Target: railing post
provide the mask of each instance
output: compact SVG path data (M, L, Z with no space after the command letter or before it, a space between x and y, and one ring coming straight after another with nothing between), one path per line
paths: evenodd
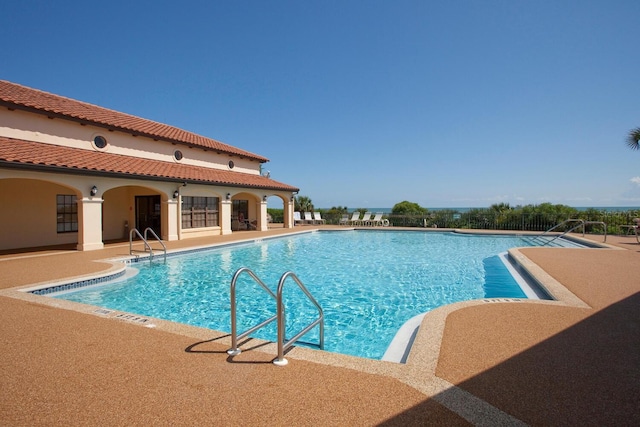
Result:
M230 299L231 321L231 338L232 340L231 349L227 350L227 353L232 356L235 356L241 353L241 351L238 347L237 342L237 333L236 310L236 288L237 278L242 270L243 269L239 269L233 276L230 288Z
M282 285L284 282L282 280L278 287L277 298L277 357L272 363L278 366L285 366L289 363L285 357L284 359L284 351L285 329L285 312L284 305L282 299Z

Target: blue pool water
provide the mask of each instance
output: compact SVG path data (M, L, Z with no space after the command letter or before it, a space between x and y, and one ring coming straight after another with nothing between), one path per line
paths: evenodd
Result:
M68 293L56 294L57 298L204 327L224 332L230 332L230 302L229 289L232 276L240 267L248 267L275 292L278 281L284 272L293 270L322 306L325 314L325 349L329 351L377 359L381 358L399 328L413 316L453 302L490 297L526 297L496 255L514 247L530 246L526 240L516 236L484 236L443 233L371 231L341 231L336 232L316 232L225 247L184 255L169 257L166 262L141 263L133 268L140 270L135 277L119 282ZM275 314L275 302L246 275L241 276L237 286L238 328L240 332ZM284 287L288 336L292 336L313 320L317 313L295 285ZM276 341L276 322L255 333L255 337ZM318 337L317 328L303 337L303 341L317 343Z

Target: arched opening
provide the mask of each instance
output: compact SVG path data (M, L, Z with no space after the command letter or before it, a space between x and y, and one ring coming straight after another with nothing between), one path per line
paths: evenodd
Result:
M166 195L158 190L147 187L131 185L113 188L104 192L103 197L103 238L105 242L128 241L131 228L136 228L142 233L148 226L159 236L166 236L168 232L166 218L167 214L165 207L166 203Z
M78 201L82 196L81 192L77 189L54 182L44 180L20 178L2 178L0 182L0 193L2 200L0 204L0 222L3 226L0 250L4 250L68 245L73 248L78 243L79 221Z
M246 192L242 192L234 195L231 200L231 231L254 230L259 230L264 219L261 216L261 199L256 195Z
M287 223L286 218L287 220L289 200L285 197L281 195L272 195L267 197L267 212L268 228L285 228Z

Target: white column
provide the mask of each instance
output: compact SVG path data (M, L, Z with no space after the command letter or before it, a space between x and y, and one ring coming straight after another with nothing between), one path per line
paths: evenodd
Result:
M98 250L104 248L102 237L102 207L103 199L94 197L85 197L78 201L78 240L77 249L81 251Z
M162 227L163 233L162 240L173 241L178 240L179 233L180 207L179 198L177 199L170 199L163 203L164 207L162 214L163 222Z
M268 229L267 212L267 201L262 200L259 205L259 210L260 210L257 227L256 228L261 231L267 231Z
M231 200L222 200L221 202L220 223L222 232L220 233L223 235L231 234L232 232L231 228L232 216L232 204Z
M284 228L293 228L294 226L293 214L294 210L294 202L292 201L288 201L290 202L284 204Z

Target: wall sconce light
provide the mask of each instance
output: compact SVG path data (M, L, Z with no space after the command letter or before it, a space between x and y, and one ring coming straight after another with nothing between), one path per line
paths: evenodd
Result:
M290 199L291 202L293 202L295 197L293 194Z
M173 194L173 198L176 199L179 197L179 191L177 190L175 190Z
M96 196L97 192L98 192L98 188L94 185L91 189L90 192L91 196Z
M231 199L231 195L232 194L228 193L226 195L226 200L230 200Z
M268 197L266 196L268 195L264 195L263 197L263 201L266 202Z

